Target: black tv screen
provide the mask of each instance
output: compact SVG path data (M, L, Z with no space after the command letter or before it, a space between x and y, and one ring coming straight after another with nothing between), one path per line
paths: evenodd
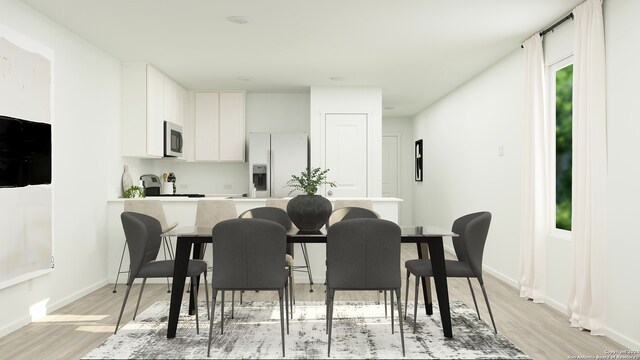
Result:
M0 187L21 187L29 185L51 184L51 124L39 123L0 115Z

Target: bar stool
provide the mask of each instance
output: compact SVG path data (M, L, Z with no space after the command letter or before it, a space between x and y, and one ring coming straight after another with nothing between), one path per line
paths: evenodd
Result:
M137 199L127 199L124 203L124 212L132 212L144 214L153 217L159 221L162 229L163 251L165 260L174 258L173 246L172 246L170 237L165 234L176 227L179 223L175 222L170 224L167 221L161 201L157 200ZM122 271L122 265L127 245L126 241L125 241L117 274L114 286L113 293L117 292L116 288L117 286L120 274L129 272L129 270ZM168 292L170 292L170 288L169 279L167 279Z
M305 243L300 243L302 254L306 265L293 265L290 270L294 271L307 272L309 279L310 292L313 292L313 280L307 248ZM265 207L274 207L282 209L287 212L287 206L290 199L282 199L270 198L266 200ZM293 256L294 251L293 244L287 244L287 254ZM292 291L293 295L292 301L295 305L295 291ZM291 284L291 288L293 289L293 284Z

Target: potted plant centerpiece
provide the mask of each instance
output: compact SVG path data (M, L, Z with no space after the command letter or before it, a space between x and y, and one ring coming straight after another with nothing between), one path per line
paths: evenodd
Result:
M336 187L335 183L326 180L326 175L329 169L322 170L319 168L308 168L299 175L292 175L291 179L287 182L287 186L293 188L289 194L297 190L301 191L305 193L295 197L288 202L287 211L291 220L300 231L311 232L316 232L325 224L331 214L332 208L330 201L320 195L316 195L319 186L323 185L327 185L331 187Z

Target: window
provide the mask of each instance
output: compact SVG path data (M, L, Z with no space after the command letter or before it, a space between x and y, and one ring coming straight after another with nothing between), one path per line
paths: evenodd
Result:
M551 203L555 205L554 218L555 228L560 230L571 231L572 195L572 91L573 69L572 58L567 58L549 67L551 95L550 108L550 120L553 128L552 141L553 147L552 154L554 154L552 164L552 180L555 185L554 199Z

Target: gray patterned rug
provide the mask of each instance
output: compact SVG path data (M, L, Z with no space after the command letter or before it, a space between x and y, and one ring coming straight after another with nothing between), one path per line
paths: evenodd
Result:
M154 304L92 351L85 355L84 359L134 358L139 359L201 359L206 357L209 324L203 302L201 310L200 335L196 334L195 318L187 315L185 302L182 309L176 337L172 339L165 338L169 303L163 300ZM501 334L494 335L492 328L483 321L477 319L476 313L461 302L452 302L451 311L454 337L448 340L443 336L439 316L425 316L424 307L418 309L418 330L413 334L413 320L410 314L404 324L406 358L431 359L474 359L478 358L503 359L529 358ZM395 315L395 334L391 333L390 318L384 318L384 305L362 302L335 302L331 357L336 359L359 358L402 359L398 319ZM225 332L220 336L220 307L216 307L211 358L217 359L262 358L282 358L279 309L277 302L246 302L236 306L235 319L229 319L230 307L225 305ZM285 338L286 359L327 358L327 337L325 333L325 306L323 302L297 302L294 308L294 319L290 321L290 333ZM434 314L438 314L437 304L434 304ZM409 302L409 309L413 310L413 303Z

